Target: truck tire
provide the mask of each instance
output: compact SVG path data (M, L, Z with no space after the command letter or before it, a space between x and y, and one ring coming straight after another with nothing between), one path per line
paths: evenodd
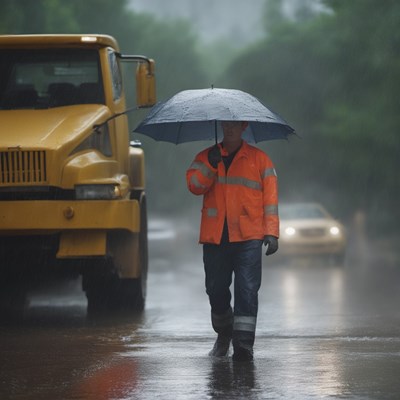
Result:
M147 225L147 218L146 199L144 193L142 193L139 200L140 204L140 216L141 224L139 236L139 254L141 273L139 278L120 278L112 257L106 260L88 261L90 265L86 265L83 272L83 288L86 293L88 302L87 311L89 316L95 316L100 314L119 313L133 313L143 311L145 305L147 282L148 260ZM130 232L126 235L132 235Z
M140 222L139 245L139 254L141 274L139 278L133 280L132 287L132 293L131 295L134 301L135 307L136 310L141 311L144 309L147 291L148 262L148 237L147 214L147 207L146 198L144 193L142 193L139 200L140 206Z

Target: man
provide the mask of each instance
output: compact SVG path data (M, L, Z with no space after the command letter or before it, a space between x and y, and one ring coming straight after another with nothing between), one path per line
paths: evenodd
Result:
M231 340L234 348L233 361L249 361L253 359L253 354L258 306L258 293L261 283L261 251L263 242L267 247L266 255L272 254L278 250L279 223L278 210L277 181L275 170L271 161L264 152L242 140L242 134L249 123L245 122L222 121L223 142L199 153L187 172L187 186L194 195L203 195L203 204L200 233L200 241L203 245L203 257L206 281L206 291L210 300L212 325L218 336L210 355L215 356L225 356L228 352ZM235 277L234 286L234 311L231 307L231 295L230 288L233 272Z

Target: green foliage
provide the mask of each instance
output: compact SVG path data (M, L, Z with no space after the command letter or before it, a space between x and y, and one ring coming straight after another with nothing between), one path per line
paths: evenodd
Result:
M283 197L298 198L310 197L327 203L343 216L349 215L359 208L375 213L375 221L385 216L400 216L396 199L400 193L400 174L398 166L398 155L400 151L400 142L398 130L400 126L398 86L400 81L400 36L398 28L400 24L400 3L391 0L380 2L373 0L333 0L324 2L332 11L311 18L288 20L283 17L280 0L270 1L270 14L265 23L268 34L266 39L250 48L230 66L226 73L226 85L239 87L252 93L290 122L302 137L301 141L296 140L283 150L269 143L268 147L280 166L281 175L285 176L281 190Z
M68 32L78 32L79 26L74 19L73 14L73 9L69 3L61 0L0 0L0 7L1 11L0 22L0 33L5 34L53 33Z

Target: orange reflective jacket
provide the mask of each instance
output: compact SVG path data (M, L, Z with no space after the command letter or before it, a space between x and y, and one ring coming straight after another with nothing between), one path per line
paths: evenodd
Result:
M196 195L204 195L200 233L200 243L207 243L220 244L225 218L227 222L230 242L236 242L254 239L263 239L265 235L279 236L278 198L276 173L271 160L263 151L244 142L232 162L226 174L223 162L218 163L218 168L213 168L208 161L208 152L210 148L206 149L198 154L186 174L188 189ZM228 154L219 143L220 150L223 156Z

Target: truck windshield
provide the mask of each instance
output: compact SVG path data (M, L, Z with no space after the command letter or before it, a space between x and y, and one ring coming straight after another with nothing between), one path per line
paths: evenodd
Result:
M15 109L48 108L79 104L105 104L104 91L101 76L98 52L92 49L0 49L0 109Z

